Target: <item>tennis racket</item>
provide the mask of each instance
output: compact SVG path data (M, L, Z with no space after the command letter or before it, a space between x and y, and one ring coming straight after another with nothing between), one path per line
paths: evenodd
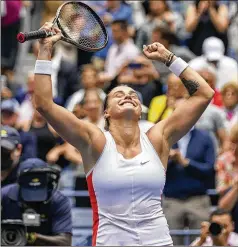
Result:
M101 50L107 45L108 41L108 35L105 27L102 21L98 15L87 5L81 2L77 2L69 1L61 5L57 10L56 16L53 21L53 27L56 23L58 27L61 30L62 34L61 40L74 45L80 49L91 52ZM43 29L41 29L36 31L26 32L25 33L21 32L17 35L17 39L20 43L24 43L25 41L44 38L54 35L54 34Z

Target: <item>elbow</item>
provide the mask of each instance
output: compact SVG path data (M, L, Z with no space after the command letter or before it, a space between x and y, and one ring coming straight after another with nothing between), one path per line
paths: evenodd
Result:
M53 103L53 101L51 102L50 103L43 100L39 100L35 99L35 109L41 114L43 114L49 111L49 109Z

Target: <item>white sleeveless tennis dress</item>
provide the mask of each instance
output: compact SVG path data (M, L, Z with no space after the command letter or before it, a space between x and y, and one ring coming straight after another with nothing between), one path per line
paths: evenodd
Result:
M158 246L167 246L172 245L172 241L167 222L162 210L161 203L161 197L165 182L165 170L156 152L146 134L141 131L140 138L142 152L132 159L126 159L117 151L116 144L110 132L104 132L106 139L106 144L102 153L95 166L87 175L87 180L89 193L93 211L93 231L92 246L135 246L143 245Z

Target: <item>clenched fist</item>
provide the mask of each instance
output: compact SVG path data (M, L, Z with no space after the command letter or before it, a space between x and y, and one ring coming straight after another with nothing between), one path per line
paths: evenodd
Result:
M171 52L168 50L161 44L157 42L147 46L145 44L143 47L143 52L146 57L152 60L155 60L160 61L164 63L167 63L169 59ZM175 60L177 58L174 56L173 60Z

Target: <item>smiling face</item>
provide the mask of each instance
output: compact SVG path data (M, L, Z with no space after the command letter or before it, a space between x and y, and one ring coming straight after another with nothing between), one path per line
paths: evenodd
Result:
M138 121L140 119L141 111L142 110L140 101L137 94L132 88L125 86L118 86L111 91L108 96L107 105L104 113L104 117L107 119L117 119L117 120L121 119L134 120Z

